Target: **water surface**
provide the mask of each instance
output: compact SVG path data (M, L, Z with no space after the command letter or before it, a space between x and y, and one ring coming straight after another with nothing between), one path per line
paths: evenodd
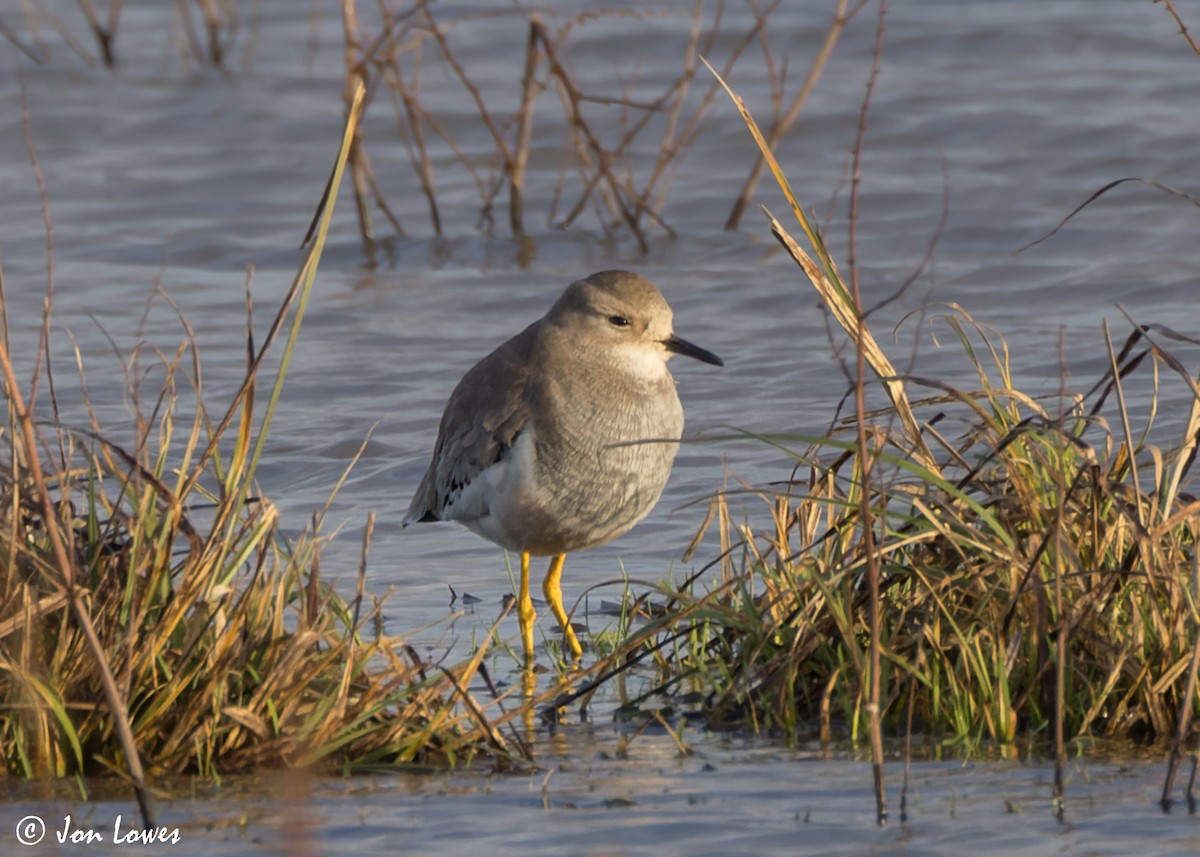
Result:
M814 295L750 210L739 232L720 231L754 150L731 105L717 100L675 175L662 213L677 237L654 231L645 254L627 234L605 239L593 217L564 232L546 225L566 139L553 92L538 101L526 241L477 232L478 193L444 148L434 151L446 234L435 238L384 99L368 115L368 143L385 195L409 232L366 259L347 197L343 199L259 480L293 531L304 526L370 431L372 440L329 515L345 532L324 555L323 571L349 587L366 512L379 515L367 583L376 594L395 588L388 612L392 632L422 626L447 614L448 584L484 600L477 611L416 641L439 655L488 624L509 585L504 555L468 532L440 524L402 533L398 524L427 460L441 408L456 380L482 354L541 314L570 280L602 268L634 268L659 284L675 308L678 332L726 358L725 370L679 360L674 364L691 434L823 431L847 388ZM1200 64L1160 5L1119 0L1012 0L1002 3L933 1L893 4L864 156L859 245L863 289L870 303L889 295L920 265L936 235L933 259L908 292L877 315L876 328L899 366L965 384L971 375L935 317L940 302L957 302L1008 339L1018 384L1038 393L1058 391L1064 364L1075 386L1087 386L1106 361L1099 323L1106 318L1121 339L1132 316L1196 336L1196 209L1181 200L1132 184L1110 194L1049 241L1015 255L1103 184L1126 175L1150 177L1186 190L1200 187L1196 149ZM255 329L261 334L300 257L297 249L332 159L341 121L340 25L335 4L313 4L315 25L286 0L264 0L245 13L245 35L226 72L195 68L181 60L173 4L129 4L122 18L117 72L86 68L51 32L42 35L50 60L37 67L0 41L0 240L11 334L31 363L46 285L45 234L21 125L23 97L49 195L55 237L55 355L60 400L69 419L84 420L67 331L80 346L91 400L117 439L132 436L122 361L138 346L174 351L181 329L154 284L175 298L195 330L204 362L206 400L219 407L243 370L246 266L254 264ZM173 804L166 816L189 828L187 853L278 852L281 831L301 822L320 852L524 853L659 854L665 841L682 853L981 853L1038 854L1193 853L1199 844L1193 819L1153 809L1160 764L1081 763L1069 786L1069 825L1055 825L1048 808L1049 776L1044 765L934 763L915 769L911 823L876 831L861 761L792 759L766 743L731 749L712 737L701 755L679 760L666 740L639 739L629 760L598 760L593 736L568 735L537 775L484 778L466 773L311 785L298 821L290 799L264 791L243 834L196 820L239 816L243 806L218 798ZM791 462L761 444L721 442L685 446L660 507L626 538L570 559L564 580L568 602L594 581L689 574L717 552L711 539L687 565L679 557L703 515L691 503L724 486L786 478ZM824 221L832 247L845 253L847 167L875 34L873 18L853 21L799 121L779 150L794 187ZM648 98L677 74L691 6L677 3L661 16L603 18L576 30L568 57L585 87ZM518 94L525 23L519 13L473 17L451 33L492 103L511 106ZM776 59L787 55L794 87L829 23L828 4L802 3L778 10L768 30ZM461 88L430 59L421 95L470 152L481 158L491 145ZM762 55L750 52L730 80L764 122L771 107ZM747 10L733 3L725 18L731 35L748 27ZM786 216L781 195L764 182L757 199ZM486 8L461 4L438 6L441 21ZM73 5L51 4L85 42ZM753 524L766 521L751 499L737 509ZM4 806L4 831L14 817L38 803ZM162 378L146 350L145 385ZM712 52L718 66L734 40L725 36ZM118 805L98 804L93 813L106 824ZM541 10L557 25L570 16L559 7ZM891 340L890 326L925 306Z

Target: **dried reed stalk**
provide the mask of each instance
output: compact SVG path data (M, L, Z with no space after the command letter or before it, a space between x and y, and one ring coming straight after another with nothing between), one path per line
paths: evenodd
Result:
M98 45L103 63L107 68L115 68L116 62L114 43L122 4L122 0L110 0L108 19L106 24L101 24L92 0L78 0L81 9L86 18Z

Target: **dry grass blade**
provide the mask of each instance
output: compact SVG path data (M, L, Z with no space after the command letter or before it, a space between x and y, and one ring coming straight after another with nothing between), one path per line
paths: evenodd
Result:
M924 438L924 432L914 416L903 381L869 329L859 321L852 304L839 280L828 278L820 267L788 233L771 212L764 207L772 233L800 266L820 295L826 306L850 336L855 347L861 348L868 363L884 386L911 440L913 457L924 467L937 472L940 468Z
M1038 238L1019 247L1013 254L1020 253L1047 240L1056 234L1071 220L1091 204L1110 191L1124 184L1132 182L1143 184L1154 188L1187 201L1200 208L1200 199L1191 194L1154 180L1138 177L1124 177L1110 182L1101 187L1063 218L1048 232Z
M758 147L761 155L770 168L819 260L820 265L791 237L775 217L765 209L773 233L801 268L824 302L850 337L856 348L861 350L873 371L882 383L908 433L914 458L924 467L936 472L939 465L926 444L923 432L913 414L903 382L867 327L859 318L854 303L820 237L801 207L771 149L742 100L708 62L701 59L724 88L739 111Z

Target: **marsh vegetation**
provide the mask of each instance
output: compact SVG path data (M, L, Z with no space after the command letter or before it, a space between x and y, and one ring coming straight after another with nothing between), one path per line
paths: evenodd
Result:
M94 416L85 428L60 418L53 378L87 371L52 340L55 293L51 268L38 341L0 342L7 412L0 520L0 746L6 776L33 778L120 773L140 786L168 772L210 775L280 765L339 771L410 762L512 766L529 758L517 724L570 711L634 674L619 713L670 728L680 710L696 713L713 729L869 744L881 777L884 741L937 741L967 753L1035 740L1062 764L1072 743L1103 735L1157 743L1172 755L1164 802L1180 755L1193 740L1200 644L1200 575L1195 544L1200 504L1190 491L1200 415L1196 371L1172 350L1182 333L1137 322L1059 347L1103 353L1106 369L1080 386L1065 373L1053 394L1026 386L1013 370L1004 337L959 305L925 309L913 318L959 349L970 386L912 374L878 343L853 262L835 263L821 229L772 157L858 4L835 3L824 45L795 91L771 50L766 3L743 33L721 31L721 6L691 15L677 77L654 91L585 92L566 57L590 16L552 24L531 15L515 61L522 70L520 91L495 98L433 3L421 2L363 24L353 1L343 3L348 134L342 149L362 239L375 242L378 216L404 235L366 153L386 144L362 130L355 92L379 113L387 100L434 235L447 229L439 182L467 180L478 190L479 207L454 217L519 238L533 230L528 175L535 121L553 127L569 157L543 175L535 212L552 228L580 226L646 246L651 234L674 234L663 204L674 171L708 121L734 122L721 83L750 48L761 50L770 68L771 114L744 162L747 184L715 218L736 228L766 164L792 207L799 238L771 214L768 226L842 330L849 395L822 436L754 435L791 463L775 482L713 496L700 530L715 529L722 551L688 579L630 593L619 635L607 635L593 662L536 694L494 685L487 670L507 657L487 632L464 663L433 663L384 626L384 601L366 590L372 519L364 520L360 570L353 593L335 588L321 575L323 513L298 537L284 536L276 509L254 480L332 211L327 204L314 219L313 248L262 342L255 341L248 299L245 374L237 394L215 409L204 388L201 354L182 312L178 347L131 353L128 394L138 430L125 440ZM188 62L226 65L245 29L226 3L178 7ZM420 88L431 67L455 80L491 146L482 153L462 144ZM110 65L120 62L120 3L113 2L106 22L84 3L98 54L70 40L71 50ZM742 520L729 513L732 493L760 500L761 517ZM145 389L139 367L152 361L165 381ZM725 63L711 75L699 61L718 46ZM868 95L852 169L856 193ZM19 376L24 354L37 354L32 372Z

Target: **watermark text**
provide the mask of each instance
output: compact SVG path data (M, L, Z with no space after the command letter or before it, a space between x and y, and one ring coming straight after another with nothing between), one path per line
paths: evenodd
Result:
M52 820L53 827L49 829L45 819L36 815L28 815L17 823L15 831L16 839L20 844L28 846L37 845L49 836L60 844L83 845L106 843L135 846L144 845L178 844L182 841L179 829L165 826L141 829L126 821L119 813L108 828L94 826L81 828L70 815L63 816L61 822L56 819Z

